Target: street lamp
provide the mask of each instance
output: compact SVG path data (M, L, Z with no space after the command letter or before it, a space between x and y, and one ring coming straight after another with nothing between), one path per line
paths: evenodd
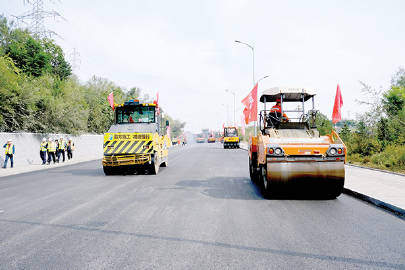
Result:
M234 124L236 123L236 119L235 115L236 107L235 102L236 98L236 94L235 92L228 89L226 89L225 92L227 92L233 95L234 97Z
M258 80L257 83L258 83L262 80L269 77L271 75L267 75L263 77Z
M247 43L237 40L234 41L237 43L243 44L249 47L252 51L252 62L253 78L253 88L255 85L255 73L254 69L255 65L254 56L254 46L251 45ZM257 134L256 128L257 124L256 120L255 122L254 127L254 136L258 135Z
M229 122L229 108L228 104L224 105L226 104L220 104L225 107L226 111L226 121Z
M252 51L252 61L253 77L253 87L255 84L255 64L254 57L255 59L254 54L254 46L251 45L238 40L235 40L236 44L237 43L243 44L249 47Z

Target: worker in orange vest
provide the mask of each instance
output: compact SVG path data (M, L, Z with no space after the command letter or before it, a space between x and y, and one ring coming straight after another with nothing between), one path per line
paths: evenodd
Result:
M281 99L276 99L276 104L271 108L270 112L279 112L281 115ZM288 123L289 119L285 113L283 113L283 120L287 121Z

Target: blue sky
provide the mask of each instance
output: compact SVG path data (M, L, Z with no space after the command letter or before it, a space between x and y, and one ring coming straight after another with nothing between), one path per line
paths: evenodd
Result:
M187 122L186 129L197 132L202 128L219 129L224 121L233 121L233 96L224 91L228 89L236 93L236 117L238 121L242 109L241 100L252 88L252 52L245 46L235 43L235 39L255 45L255 78L271 75L260 83L259 92L273 86L308 86L316 89L318 93L316 98L317 108L330 117L337 83L341 86L344 101L343 116L353 118L367 108L357 105L355 99L362 99L360 80L376 88L388 89L391 78L398 68L405 65L405 1L398 0L376 1L317 1L313 0L299 1L189 1L106 1L81 1L75 0L45 1L45 9L58 11L67 20L46 20L46 26L59 34L64 39L56 38L57 43L63 47L68 56L75 47L80 54L80 68L74 71L83 82L94 75L107 78L126 88L136 86L153 96L159 90L161 106L172 116ZM21 0L0 0L1 12L7 16L24 14L30 8Z

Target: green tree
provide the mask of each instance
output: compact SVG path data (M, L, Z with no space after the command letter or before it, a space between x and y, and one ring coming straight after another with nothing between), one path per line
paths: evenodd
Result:
M13 34L13 38L5 49L5 53L12 58L16 66L24 72L28 74L36 77L40 76L46 72L51 72L50 58L49 54L47 54L42 46L41 42L37 40L30 36L28 32L17 29Z
M62 80L64 80L69 76L71 75L71 66L65 59L63 51L61 47L55 44L53 40L47 39L42 40L42 44L46 53L48 54L51 68L51 72L57 76Z
M326 134L330 134L332 130L332 125L331 120L328 119L325 114L319 113L318 112L316 119L316 125L319 132L321 136Z
M395 75L393 77L391 81L392 86L394 86L405 87L405 69L403 68L399 68Z
M1 15L0 16L0 55L4 55L5 53L5 48L7 48L11 38L10 35L11 29L13 26L13 22L8 22L7 18Z
M344 124L339 134L341 138L344 142L348 141L351 135L351 132L349 128L347 123L344 123Z
M384 108L388 115L392 116L396 116L405 106L405 85L404 87L400 86L393 86L392 88L383 95L383 100Z
M0 111L0 130L4 132L9 132L20 129L20 124L15 117L15 107L12 105L17 102L19 97L19 93L18 74L14 71L18 70L15 66L13 60L7 57L0 56L0 98L1 102Z

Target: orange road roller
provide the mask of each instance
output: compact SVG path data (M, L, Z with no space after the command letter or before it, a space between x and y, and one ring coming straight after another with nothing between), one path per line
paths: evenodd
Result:
M316 127L316 117L318 112L314 107L314 98L317 93L312 89L275 87L264 91L259 100L264 104L264 109L259 112L259 132L258 136L251 137L249 141L249 170L252 181L258 184L264 197L268 198L282 194L290 194L306 196L310 194L326 198L335 198L342 193L345 179L346 146L334 130L329 134L321 137ZM310 99L312 106L306 112L305 107ZM273 103L272 108L266 108L267 103Z

